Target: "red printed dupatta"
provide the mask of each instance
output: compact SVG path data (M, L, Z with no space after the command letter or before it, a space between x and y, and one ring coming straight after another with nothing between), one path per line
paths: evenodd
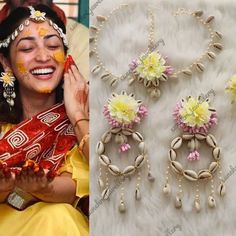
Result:
M76 138L71 124L66 114L64 104L57 104L50 109L20 123L6 133L0 141L0 160L6 163L8 167L20 167L25 161L29 159L33 160L43 168L48 169L55 172L61 165L67 152L71 149L76 142Z

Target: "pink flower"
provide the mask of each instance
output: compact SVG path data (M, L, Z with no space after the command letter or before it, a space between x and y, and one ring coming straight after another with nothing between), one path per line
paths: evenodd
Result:
M191 152L190 153L187 158L189 161L193 161L198 160L200 159L200 155L198 151L196 150L195 150Z
M131 147L128 143L124 143L120 145L119 149L119 153L128 151Z
M137 60L136 59L132 60L132 61L129 65L130 70L133 71L135 70L138 65Z

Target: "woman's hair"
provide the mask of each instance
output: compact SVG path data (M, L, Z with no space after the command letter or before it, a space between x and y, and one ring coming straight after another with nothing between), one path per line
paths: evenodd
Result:
M8 104L3 96L4 87L3 89L3 83L0 82L0 123L10 123L15 124L20 122L22 118L22 106L19 91L19 86L16 78L15 84L14 88L16 93L15 104L10 110L9 104ZM30 9L27 7L19 7L12 11L8 17L3 21L1 22L0 27L0 41L5 40L8 36L12 34L17 27L25 20L30 17ZM42 4L34 6L34 9L46 13L46 17L54 22L57 26L61 28L64 34L66 33L66 29L64 24L55 12L48 7ZM56 90L56 101L61 102L63 98L63 93L62 88L60 83ZM9 54L11 42L8 47L0 49L0 54L9 59ZM0 63L0 73L5 71ZM66 54L67 48L64 44L64 50Z

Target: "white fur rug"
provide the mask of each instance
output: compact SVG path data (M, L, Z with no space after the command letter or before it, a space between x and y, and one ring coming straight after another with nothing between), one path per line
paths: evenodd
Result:
M170 14L181 6L193 10L203 10L206 17L212 15L216 17L212 27L223 34L224 49L217 57L215 62L206 64L206 71L201 75L195 72L191 79L181 78L175 81L169 81L161 86L162 96L156 103L148 97L144 88L138 84L128 87L127 81L123 81L114 89L97 77L91 74L91 91L90 95L91 123L91 157L90 161L91 177L90 225L92 236L156 236L163 235L168 236L173 235L200 236L226 236L235 235L236 197L236 189L234 185L236 181L235 135L236 105L231 105L230 100L224 89L227 81L236 71L236 29L235 25L236 19L236 1L207 0L190 1L184 0L172 1L168 0L158 1L136 0L135 6L122 11L111 19L104 32L99 43L99 49L102 59L111 71L118 74L124 74L128 69L129 62L147 50L148 37L147 24L147 14L148 4L153 7L155 14L156 29L155 36L156 40L164 39L165 45L160 44L159 48L163 55L167 55L175 68L181 68L189 64L204 51L209 39L205 29L198 24L190 17L186 16L175 18ZM226 196L222 199L216 197L217 205L216 209L209 209L206 201L209 187L202 187L200 192L202 208L201 212L197 214L192 208L194 197L193 187L188 183L183 182L184 196L182 209L177 210L174 206L174 196L167 198L162 193L167 163L167 153L172 139L180 134L180 129L170 130L173 126L172 111L177 101L188 95L206 94L213 90L215 94L212 98L212 106L217 109L219 121L217 126L211 130L222 148L222 156L223 176L228 176L226 183L227 191ZM146 141L153 174L156 178L155 182L151 184L146 179L146 169L142 174L141 188L142 198L139 203L134 201L135 178L125 181L125 198L128 211L124 214L119 213L118 208L120 192L119 186L111 193L110 200L102 202L99 188L97 184L98 170L98 159L95 153L95 146L100 137L109 127L102 114L103 106L113 91L119 92L123 89L132 92L149 107L149 116L136 129L144 135ZM91 18L91 24L95 24L95 15L107 15L113 8L118 6L123 1L100 0L90 2L90 7L94 14ZM132 151L120 157L112 158L113 162L122 167L132 163L135 153ZM197 163L195 167L203 167L208 164L211 157L207 156ZM91 68L95 65L95 61L91 59ZM178 182L172 181L175 188ZM110 158L114 150L110 150ZM135 1L125 1L130 3Z

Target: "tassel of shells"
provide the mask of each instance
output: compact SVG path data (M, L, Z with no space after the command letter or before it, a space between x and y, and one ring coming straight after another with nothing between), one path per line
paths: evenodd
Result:
M226 191L226 187L221 175L222 173L220 166L221 150L217 143L216 138L211 134L205 134L201 133L193 134L189 134L187 133L173 139L171 143L171 147L168 153L169 164L166 173L166 181L163 188L163 192L166 196L170 196L171 190L171 186L169 182L169 168L175 174L179 177L191 182L196 183L196 194L193 206L197 213L201 211L201 205L198 185L201 183L211 182L211 192L208 197L208 205L211 209L216 207L216 202L214 194L214 181L213 181L215 173L218 171L218 175L220 183L217 189L218 194L221 198L225 195ZM212 149L212 153L213 161L209 164L208 168L203 169L198 171L188 169L184 169L183 165L177 160L177 150L182 147L184 142L188 142L188 148L191 150L189 151L198 149L200 146L200 142L204 141ZM175 198L175 207L178 209L182 207L182 186L179 182L179 191Z
M148 180L152 183L155 179L151 172L150 164L148 158L147 151L143 136L140 133L128 128L113 127L102 135L101 140L97 143L96 147L96 151L101 167L101 171L102 173L102 168L106 170L106 173L110 174L118 179L122 179L120 183L122 185L125 178L130 177L135 174L137 174L137 182L135 191L134 196L136 200L141 200L140 183L141 178L139 170L144 164L146 162L148 170ZM138 148L139 152L138 156L134 159L134 163L126 167L122 170L116 165L112 163L111 159L105 153L105 145L111 142L113 138L115 142L119 144L126 143L129 137L133 139L134 141L138 143ZM102 192L101 195L104 200L108 199L111 193L110 187L108 183L108 174L106 175L106 179L105 184L102 178L102 174L100 173L98 180L98 183ZM127 208L124 200L123 187L121 187L121 198L119 207L119 211L122 213L126 211Z

